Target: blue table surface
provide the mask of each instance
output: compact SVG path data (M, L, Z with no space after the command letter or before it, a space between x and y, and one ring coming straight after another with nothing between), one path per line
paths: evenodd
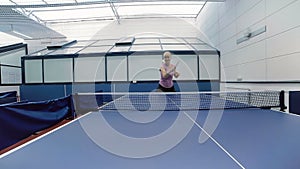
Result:
M251 108L249 109L209 110L189 111L166 111L150 122L142 117L156 112L139 112L140 118L145 121L140 123L128 120L115 111L104 110L97 112L92 112L85 116L74 121L63 127L24 146L19 149L1 156L0 161L0 169L19 169L23 168L38 169L57 169L64 168L81 169L85 168L90 169L138 169L142 168L146 169L185 168L217 169L221 168L232 169L238 168L261 169L296 169L300 168L300 163L298 159L300 156L300 135L298 130L300 129L300 117L276 111ZM157 139L170 131L177 128L176 135L183 138L174 144L174 139L170 138L162 139L164 143L148 142L146 146L134 145L130 145L124 140L117 137L110 137L110 129L116 131L126 138L135 138L138 140ZM116 147L122 151L128 152L128 155L117 154L103 147L98 141L94 139L94 136L101 140L102 138L111 143L111 146ZM149 155L144 157L140 156L132 157L131 152L137 152ZM187 116L190 114L197 114L194 125L193 119ZM192 121L191 131L185 132L183 128L187 128ZM203 128L212 136L207 138L201 128ZM204 136L204 141L199 142L199 135ZM167 147L172 145L170 149L164 150L163 146ZM105 128L104 124L111 127ZM177 120L180 115L181 120ZM106 120L104 122L98 119Z

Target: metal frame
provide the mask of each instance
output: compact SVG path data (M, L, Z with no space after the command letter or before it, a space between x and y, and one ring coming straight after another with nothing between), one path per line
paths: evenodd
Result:
M46 56L26 57L22 57L22 84L59 84L80 83L91 83L94 81L88 82L75 82L74 73L74 63L75 65L74 59L79 56L76 54L70 54L68 55ZM72 62L73 68L72 67L73 72L72 77L73 75L73 79L72 82L45 82L44 75L44 63L45 59L61 59L64 58L72 58ZM40 83L30 83L26 82L25 71L25 60L42 60L42 82ZM104 72L105 77L105 81L97 81L94 83L111 83L126 82L130 82L129 77L129 69L127 65L127 81L108 81L107 74L107 57L120 56L126 56L127 62L128 65L128 59L132 53L124 52L120 52L118 53L106 53L108 54L102 53L105 61L105 74ZM197 62L198 60L197 67L197 81L220 81L220 75L218 79L202 80L200 80L199 59L200 56L193 51L192 50L188 51L173 51L171 50L172 53L179 55L193 54L197 56ZM162 53L158 51L154 51L152 52L142 52L138 52L136 53L140 54L155 55L153 54L159 55ZM91 55L87 54L88 57L99 57L92 54ZM193 79L194 80L176 80L179 81L196 81ZM142 81L148 82L152 80L143 80L140 82L144 82ZM98 53L98 55L101 54L101 53ZM80 57L85 57L83 56L82 56Z
M1 46L0 49L0 54L3 53L19 49L24 48L26 56L28 53L28 51L27 44L19 43L16 44L14 44L5 46ZM21 79L23 76L22 68L21 66L11 65L4 64L0 64L0 85L4 86L19 85L22 83L7 83L3 84L2 79L2 67L8 67L21 69Z
M107 81L107 57L120 56L126 56L127 62L127 64L128 64L128 57L133 54L144 55L161 55L163 51L162 48L158 51L130 51L130 47L128 51L112 52L110 50L116 45L110 45L112 46L109 51L104 51L95 53L86 53L80 54L77 52L70 54L57 54L55 55L51 54L52 52L49 53L45 55L36 56L38 55L30 56L26 56L22 57L22 82L24 84L53 84L44 81L44 69L41 70L43 71L42 76L43 78L41 83L26 83L25 70L25 60L36 60L34 59L42 60L42 68L43 68L45 59L71 58L73 58L73 75L74 77L74 58L79 57L79 55L82 57L88 56L89 57L99 57L99 55L103 56L105 60L105 81L100 81L105 83L116 82L114 81ZM200 78L199 61L199 57L204 54L208 54L217 55L220 57L220 55L219 51L214 48L211 49L214 49L209 51L207 50L198 50L194 48L190 50L170 50L173 54L179 55L192 54L197 56L197 81L201 81ZM127 81L125 82L130 82L128 78L129 78L128 66L129 65L127 65ZM93 44L94 44L99 41L93 41L93 42L85 47L82 48L90 47L92 43ZM161 46L169 43L154 43ZM75 82L73 77L73 81L67 83L82 83L80 82ZM217 81L220 81L220 74L219 77ZM216 81L216 79L212 79L212 81ZM59 83L66 83L64 82L56 82ZM162 38L156 37L160 40ZM153 40L153 37L149 38ZM183 81L187 81L188 80L181 80ZM201 43L202 41L198 39ZM181 43L177 43L178 44L183 44ZM203 44L207 44L205 43L203 42ZM171 43L171 44L175 44L175 43ZM69 47L68 45L67 48ZM220 63L215 63L218 64ZM100 82L95 82L98 83Z

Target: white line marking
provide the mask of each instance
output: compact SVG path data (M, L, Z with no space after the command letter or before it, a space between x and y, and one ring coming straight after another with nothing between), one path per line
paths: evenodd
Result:
M39 136L21 145L0 155L0 159L3 158L8 155L23 148L24 147L41 139L52 133L53 133L58 130L68 125L77 121L87 115L92 113L93 112L88 112L90 113L87 113L75 119L70 121L70 122L64 124L46 133L41 135L42 136Z
M210 135L202 128L199 124L184 111L183 111L186 116L188 116L189 119L194 122L194 124L204 132L213 142L227 154L231 159L235 162L243 169L245 169L245 167L237 160L226 150L223 146L219 143Z

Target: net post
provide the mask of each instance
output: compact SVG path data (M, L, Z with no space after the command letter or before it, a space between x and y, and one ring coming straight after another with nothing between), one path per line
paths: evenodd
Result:
M285 92L286 91L282 90L281 89L279 97L280 105L280 111L285 112L286 107L287 108L285 104L285 95L284 97Z

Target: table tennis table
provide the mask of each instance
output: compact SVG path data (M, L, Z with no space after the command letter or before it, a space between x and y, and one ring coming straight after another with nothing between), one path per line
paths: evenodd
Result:
M21 169L25 168L32 169L58 169L62 168L79 169L141 169L170 169L192 169L196 168L207 169L233 169L237 168L258 169L300 169L300 131L300 117L298 116L272 109L253 107L248 107L216 109L204 109L194 110L189 108L193 103L186 101L188 105L185 109L180 108L176 109L159 111L162 107L153 106L154 110L137 110L123 109L115 105L113 109L102 109L105 105L96 110L87 113L64 125L11 151L0 156L0 169ZM154 98L155 103L171 104ZM121 100L119 96L114 102ZM143 100L139 98L135 100Z

